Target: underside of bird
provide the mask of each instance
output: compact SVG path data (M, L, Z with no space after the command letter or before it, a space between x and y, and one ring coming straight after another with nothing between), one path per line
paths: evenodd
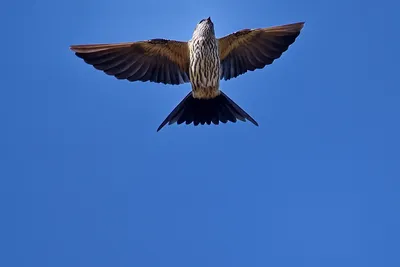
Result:
M95 68L121 80L149 82L177 85L191 82L189 73L190 57L188 42L164 39L150 39L152 40L120 43L76 45L70 46L76 55ZM283 54L295 41L304 26L304 22L254 29L244 29L227 35L218 39L218 51L220 60L221 72L220 79L229 80L254 70L263 68L271 64ZM158 131L167 124L182 123L198 125L203 124L234 122L238 120L249 121L257 125L255 120L223 93L212 99L202 99L194 98L191 91L161 124Z
M191 91L175 108L161 124L157 130L159 131L167 124L171 125L175 123L180 124L184 123L189 124L193 123L196 126L200 124L202 125L206 124L210 125L212 123L218 126L219 122L226 123L230 121L234 123L238 120L245 122L247 120L258 126L258 123L248 114L227 96L221 90L220 93L216 98L204 99L194 98Z

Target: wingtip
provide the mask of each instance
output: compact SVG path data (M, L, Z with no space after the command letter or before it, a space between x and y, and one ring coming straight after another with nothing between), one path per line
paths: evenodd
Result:
M70 44L69 49L74 52L79 52L77 51L78 45L71 45Z
M302 21L298 22L292 23L285 25L283 25L289 27L294 30L298 30L299 31L304 27L305 21Z
M82 53L89 51L89 49L90 49L92 45L70 45L70 50L75 51L73 52L79 53L80 51L80 53L84 52Z
M306 21L302 21L300 22L299 22L291 24L293 26L297 27L299 31L303 29L305 22Z

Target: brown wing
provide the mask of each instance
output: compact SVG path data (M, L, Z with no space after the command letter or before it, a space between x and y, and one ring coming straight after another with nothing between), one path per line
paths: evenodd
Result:
M221 60L221 79L230 80L228 79L234 78L248 71L253 71L256 69L260 69L272 63L275 59L280 57L296 39L304 25L304 22L251 30L247 29L236 32L219 39L219 48Z
M81 58L87 63L94 66L96 69L104 71L106 74L114 76L119 79L126 79L130 81L148 81L174 85L189 82L188 68L189 64L189 52L187 43L183 42L161 39L152 39L154 40L114 44L76 45L71 46L71 50L73 50L77 56Z

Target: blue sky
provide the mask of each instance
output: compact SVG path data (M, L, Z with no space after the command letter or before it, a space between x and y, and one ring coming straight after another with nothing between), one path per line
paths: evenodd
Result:
M308 266L400 266L400 243L399 121L400 111L398 12L400 4L394 1L298 1L292 0L239 2L203 0L201 5L194 1L48 1L5 2L1 8L2 40L2 55L0 91L0 266L42 266L138 266L142 267L179 266ZM264 27L306 20L304 29L294 45L272 65L221 84L221 89L259 122L259 127L242 122L217 126L169 126L157 133L156 128L190 89L190 85L174 86L147 83L119 81L85 64L68 49L71 44L120 42L162 38L189 40L197 21L208 16L214 21L217 35L222 36L244 28Z

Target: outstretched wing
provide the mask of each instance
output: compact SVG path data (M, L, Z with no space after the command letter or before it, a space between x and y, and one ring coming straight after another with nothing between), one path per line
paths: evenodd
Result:
M113 44L75 45L70 47L78 57L82 58L88 64L93 65L96 69L104 71L106 74L114 76L119 79L126 79L130 81L148 81L175 85L190 82L188 73L189 63L189 52L187 42L183 42L161 39L153 39L146 41L132 42Z
M274 60L280 57L296 39L304 25L304 21L299 23L289 24L285 25L251 30L247 29L236 32L219 39L219 47L221 62L221 79L230 80L228 79L234 78L248 71L253 71L256 69L261 69L267 65L272 64Z

